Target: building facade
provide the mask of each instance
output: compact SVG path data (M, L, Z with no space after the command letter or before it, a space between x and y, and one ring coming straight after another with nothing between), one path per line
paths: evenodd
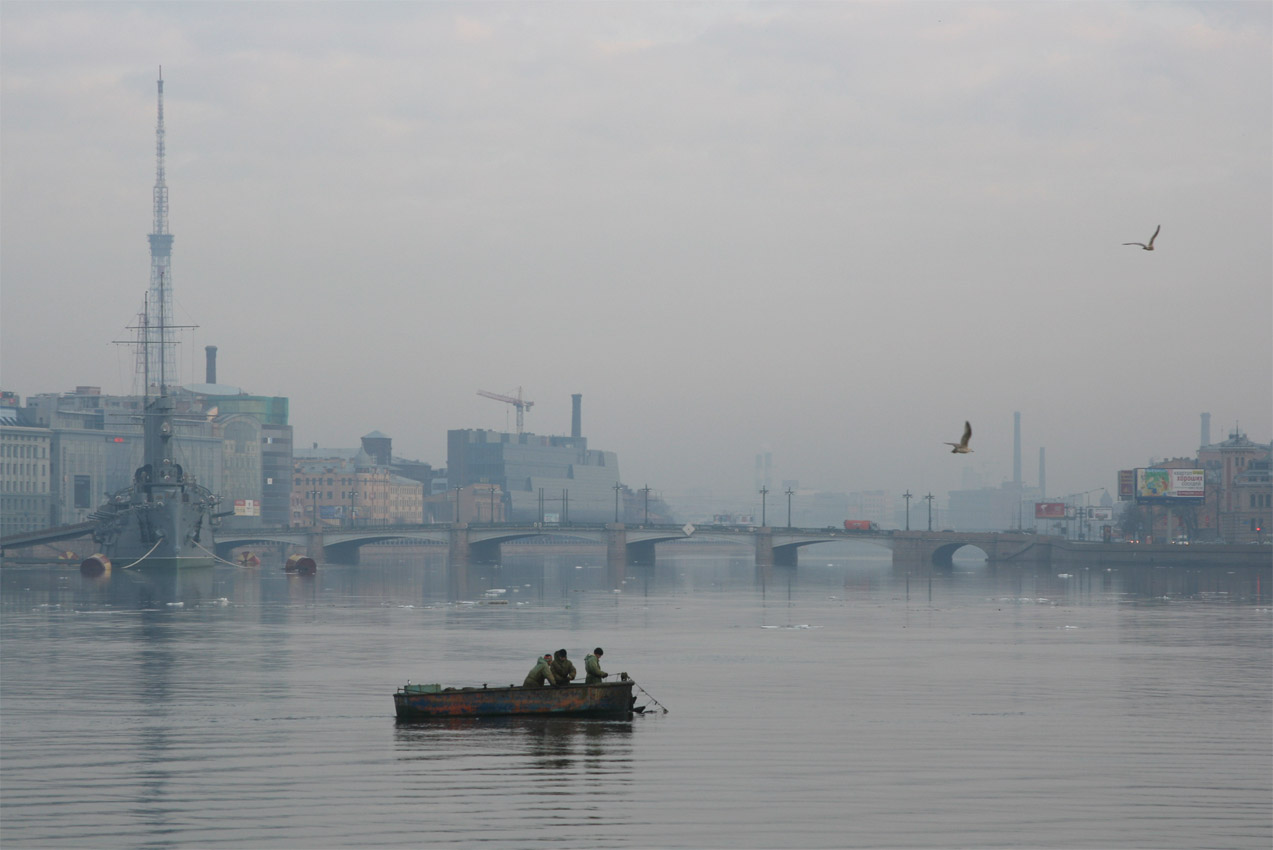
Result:
M0 536L41 529L53 525L51 482L51 469L53 448L52 433L48 428L17 426L15 417L7 416L0 420Z
M620 483L617 453L588 449L586 438L581 436L542 436L529 433L511 433L476 429L448 430L447 478L450 489L481 485L495 485L503 496L505 516L512 522L541 522L545 521L594 523L614 521L616 490Z
M1273 519L1273 483L1270 479L1270 464L1273 459L1273 445L1252 442L1245 433L1235 427L1226 440L1199 448L1197 465L1205 470L1207 490L1205 513L1209 525L1216 528L1216 537L1230 543L1255 543L1268 541L1270 523Z
M388 467L378 465L366 452L360 450L354 458L334 457L322 459L306 458L295 461L292 478L290 524L295 527L377 527L420 524L424 521L425 511L424 485L420 482L393 474Z

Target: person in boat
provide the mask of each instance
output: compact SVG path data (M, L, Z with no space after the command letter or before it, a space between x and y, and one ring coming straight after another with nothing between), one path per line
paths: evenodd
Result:
M549 654L544 654L524 679L523 687L540 687L546 683L552 685L558 684L555 674L552 669L551 662L553 657Z
M602 647L596 647L592 653L585 656L585 671L586 675L585 684L601 683L609 675L600 668L599 659L604 653Z
M557 651L551 665L552 671L556 679L555 684L559 686L569 684L577 675L576 669L572 662L567 658L567 652L564 648Z

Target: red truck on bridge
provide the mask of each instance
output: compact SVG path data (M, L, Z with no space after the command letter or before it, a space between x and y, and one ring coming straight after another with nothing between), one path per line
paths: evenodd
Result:
M846 519L843 524L846 531L859 532L873 532L879 530L877 523L865 520L854 520Z

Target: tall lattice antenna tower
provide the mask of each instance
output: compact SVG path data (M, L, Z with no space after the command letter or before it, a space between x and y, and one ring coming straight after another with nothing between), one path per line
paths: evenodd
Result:
M169 324L174 316L172 291L171 256L173 237L169 232L168 211L168 191L165 174L165 141L162 70L159 66L156 138L156 180L153 192L153 229L149 237L151 260L149 295L146 304L147 315L145 323L146 344L142 346L146 360L145 372L149 382L177 382L178 377L174 347L168 338Z

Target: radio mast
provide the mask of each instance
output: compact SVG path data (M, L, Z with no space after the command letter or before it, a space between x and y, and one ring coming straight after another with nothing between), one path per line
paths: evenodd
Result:
M156 168L156 179L153 192L153 229L149 237L151 260L149 295L146 301L146 342L142 347L146 361L145 373L150 381L179 382L173 346L167 338L169 324L174 316L170 267L173 235L169 233L168 210L168 192L165 173L165 142L162 65L157 83Z

